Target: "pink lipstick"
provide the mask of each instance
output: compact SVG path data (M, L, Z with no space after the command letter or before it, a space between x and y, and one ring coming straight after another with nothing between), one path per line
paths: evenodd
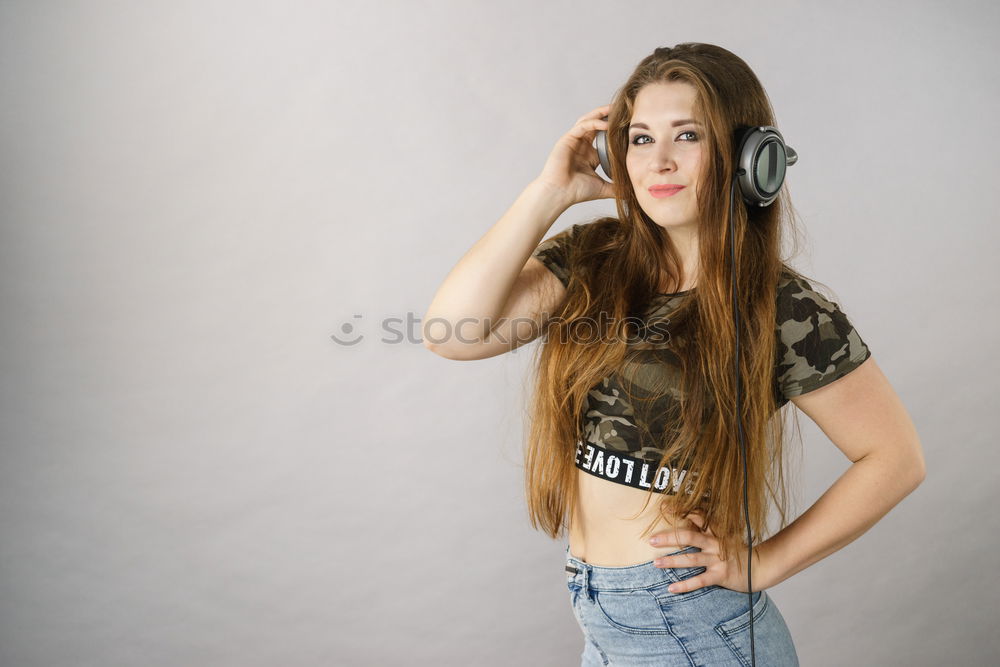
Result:
M664 186L651 186L648 190L653 197L658 198L662 198L671 196L682 190L686 186L669 185Z

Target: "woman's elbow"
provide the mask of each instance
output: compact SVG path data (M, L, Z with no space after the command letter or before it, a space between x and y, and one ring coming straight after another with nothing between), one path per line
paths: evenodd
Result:
M921 445L918 439L913 446L905 467L909 472L912 481L913 489L918 486L926 479L926 465Z

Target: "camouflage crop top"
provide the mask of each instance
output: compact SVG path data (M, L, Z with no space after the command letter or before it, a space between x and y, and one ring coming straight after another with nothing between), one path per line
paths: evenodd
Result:
M580 470L607 480L641 489L671 494L678 491L687 471L666 466L656 469L662 453L657 442L679 413L679 361L667 342L650 344L647 337L637 346L624 367L601 381L591 389L583 421L583 438L577 443L575 463ZM776 323L777 364L775 370L774 393L778 409L787 404L790 398L815 390L842 377L859 366L872 355L870 350L838 305L819 294L804 279L787 277L778 284ZM573 226L541 242L531 255L540 261L568 287L568 243L581 225ZM655 295L644 317L648 325L667 320L669 313L693 291Z

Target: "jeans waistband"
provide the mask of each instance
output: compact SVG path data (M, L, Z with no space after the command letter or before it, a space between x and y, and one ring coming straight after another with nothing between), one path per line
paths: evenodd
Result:
M703 567L658 568L654 565L652 559L636 565L618 567L596 566L571 556L568 544L565 553L565 569L567 576L582 587L586 587L592 590L623 591L646 587L665 582L676 582L705 570ZM697 547L689 546L684 549L675 551L669 554L687 553L701 551Z

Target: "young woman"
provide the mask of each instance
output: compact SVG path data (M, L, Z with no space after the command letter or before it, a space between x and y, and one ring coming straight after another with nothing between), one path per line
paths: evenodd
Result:
M854 541L920 484L926 474L919 439L904 407L845 313L781 258L783 233L794 223L786 191L766 206L747 206L737 195L733 215L735 250L730 247L730 193L738 169L735 140L741 128L776 125L766 92L745 61L717 45L686 43L657 49L640 62L611 103L588 112L559 140L544 166L503 217L466 253L440 286L424 318L424 345L445 358L470 361L505 353L541 336L525 461L525 479L530 521L555 540L568 528L565 571L574 613L586 638L582 665L751 665L797 665L795 648L784 620L765 590ZM786 404L806 413L853 464L811 508L788 524L783 467ZM553 222L576 202L613 197L618 215L575 225L542 241ZM596 174L599 158L592 141L599 130L607 133L612 183ZM735 374L734 291L739 302L739 402ZM770 509L778 511L781 529L766 539ZM746 496L740 438L745 442ZM738 284L731 286L733 252Z

